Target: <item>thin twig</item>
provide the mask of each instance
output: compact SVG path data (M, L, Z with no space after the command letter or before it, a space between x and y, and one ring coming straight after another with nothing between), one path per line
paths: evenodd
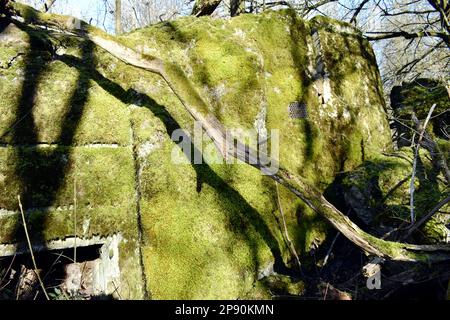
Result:
M11 269L16 257L16 253L14 253L14 255L4 275L0 281L0 284L4 282L5 278L7 277L7 275Z
M18 201L21 214L22 218L23 225L27 241L31 256L35 273L39 281L40 285L47 300L51 300L50 299L46 291L45 287L39 274L38 271L35 259L33 252L32 247L27 228L25 217L23 210L23 208L21 202L20 195L18 195Z
M114 292L117 293L117 294L119 298L119 300L122 300L122 298L119 291L117 286L116 285L114 281L112 281L112 283L115 289Z
M327 295L329 286L329 283L327 283L324 295L323 300L326 300Z
M41 10L42 11L47 12L49 11L56 1L57 0L47 0L44 6Z
M434 214L438 212L440 208L441 208L445 205L450 202L450 195L441 201L428 213L413 225L410 227L405 237L405 239L409 237L412 233L429 220Z
M334 246L336 241L340 234L340 232L337 232L336 236L334 238L326 255L323 262L322 267L324 267L326 265L330 255Z
M6 281L6 284L1 287L0 286L0 291L1 291L5 288L10 284L12 280L10 278L7 283Z
M55 255L59 256L57 257L62 257L73 263L74 263L74 260L70 257L63 254L62 253L62 252L58 254L59 253L54 253L50 252L50 254Z
M44 281L51 272L52 272L53 268L59 261L60 257L61 257L63 252L61 250L61 252L57 258L52 264L45 275L44 275L43 279Z
M77 220L77 206L76 187L76 176L74 179L74 191L73 189L74 195L74 236L74 263L78 262L77 261Z
M11 270L16 257L16 253L14 253L14 255L4 275L0 281L0 286L1 284L0 291L1 291L8 286L11 282L14 274L13 275L12 271L9 279L6 284L3 285L2 285L3 283L7 276L10 271Z
M430 109L419 136L417 143L416 142L415 153L413 163L413 167L411 180L410 185L410 206L411 224L413 224L415 219L414 206L415 179L416 171L416 170L419 153L421 141L422 141L427 125L436 106L436 104L433 104L433 105ZM415 117L414 113L412 117Z
M356 10L353 15L350 21L350 23L357 25L357 17L363 9L365 5L369 2L369 0L365 0L361 2L361 3Z
M293 244L289 236L284 214L281 203L281 201L279 193L278 182L275 183L276 186L277 200L280 213L282 218L285 236L293 255L294 255L298 265L301 270L301 263L297 253Z

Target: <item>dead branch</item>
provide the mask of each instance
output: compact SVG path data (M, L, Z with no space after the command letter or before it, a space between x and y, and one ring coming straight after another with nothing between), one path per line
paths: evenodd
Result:
M385 241L366 233L323 197L322 193L312 185L308 184L299 176L290 172L279 166L279 171L274 174L270 168L277 162L261 152L259 158L254 157L257 153L248 146L237 140L227 139L227 131L214 115L209 112L207 105L197 92L182 70L176 65L157 58L141 54L122 44L118 40L102 31L84 22L72 17L42 13L28 6L11 1L6 5L7 15L14 17L22 17L26 22L40 26L52 27L68 35L74 35L88 39L126 64L160 75L166 82L185 108L194 119L201 123L206 133L212 140L220 152L225 158L234 157L256 168L284 186L302 200L308 206L319 214L358 247L370 254L388 259L400 261L425 262L434 262L450 260L450 245L418 245Z
M363 9L364 7L370 0L363 0L359 6L357 8L350 21L350 23L352 23L356 25L357 21L357 18L359 14Z
M41 11L46 12L48 12L54 4L57 1L55 0L47 0L41 9Z
M411 223L414 223L415 216L414 211L414 201L415 183L415 179L417 163L419 156L419 152L426 128L427 125L436 106L436 104L434 104L430 109L426 119L423 127L421 128L419 137L417 143L415 147L415 152L414 156L412 174L410 184L410 211ZM418 120L415 114L413 113L412 117L414 121Z
M200 16L204 16L211 15L216 9L222 1L223 0L197 0L195 3L191 14L198 17Z
M367 32L366 35L373 35L365 37L370 41L386 40L387 39L398 38L411 39L429 37L434 37L441 38L448 46L450 41L450 37L446 32L428 31L411 32L401 31L394 31L392 32Z
M327 263L332 251L335 244L340 234L339 231L334 238L330 246L324 259L321 267L323 268Z
M33 251L29 235L28 233L26 221L21 201L20 196L18 196L18 202L21 214L23 226L31 256L34 269L34 272L37 278L45 296L47 300L50 300L43 283L38 270Z
M281 200L279 192L278 184L279 183L275 182L276 188L277 197L277 201L281 217L282 217L283 227L286 239L287 242L292 254L293 254L300 269L301 271L301 263L298 255L295 249L295 247L293 243L290 238L286 223L284 212L282 208Z
M404 240L408 238L412 233L428 221L445 205L450 202L450 195L444 199L437 204L434 208L423 217L419 220L413 225L409 228L407 233L403 239Z
M420 141L421 146L427 150L430 154L432 159L432 163L435 168L438 172L442 172L443 175L446 181L447 185L450 185L450 170L444 155L439 146L434 140L430 134L423 128L420 122L414 114L412 118L417 131L422 133Z

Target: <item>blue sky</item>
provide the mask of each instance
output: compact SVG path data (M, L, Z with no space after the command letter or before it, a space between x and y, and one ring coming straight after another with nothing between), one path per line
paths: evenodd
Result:
M55 7L55 10L64 10L64 13L81 18L84 20L88 21L92 19L91 23L95 25L102 26L110 31L113 30L113 18L111 14L107 14L106 17L102 14L98 13L104 13L105 9L104 2L100 0L60 0L60 5Z
M52 8L51 12L74 16L82 19L95 25L102 27L108 31L112 31L114 28L113 16L110 14L104 15L105 9L104 0L57 0ZM38 8L42 6L43 0L26 0L23 2L27 2ZM114 5L114 1L109 0L110 5ZM110 10L114 8L109 8Z
M101 27L109 32L113 32L114 28L113 14L105 14L105 2L108 3L108 11L114 11L114 0L110 0L106 1L102 0L56 0L55 4L51 11L57 13L75 16L93 24L94 25ZM36 4L39 8L45 0L21 0L29 3ZM353 0L342 0L339 2L351 8ZM158 0L163 3L166 0ZM321 9L327 10L325 7Z

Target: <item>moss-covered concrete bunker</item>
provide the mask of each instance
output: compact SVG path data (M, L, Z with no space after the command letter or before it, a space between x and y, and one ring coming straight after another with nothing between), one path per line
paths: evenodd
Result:
M166 85L158 76L128 66L87 42L2 22L0 36L0 244L4 246L24 242L17 200L19 194L25 207L29 228L35 244L44 244L75 237L85 240L121 236L118 246L120 277L117 286L121 298L188 299L192 298L225 299L269 297L262 278L291 265L293 260L281 230L274 182L248 166L237 164L174 164L171 160L172 152L180 152L170 136L178 128L193 128L192 120ZM390 132L385 113L380 79L373 51L358 31L349 25L319 17L307 22L300 19L291 10L253 15L243 15L230 20L188 17L172 22L163 23L122 36L117 39L145 54L155 54L180 65L202 97L208 100L214 114L226 127L260 130L280 129L280 155L286 167L324 190L339 172L353 169L381 151L390 149ZM327 225L287 190L280 188L280 196L290 235L300 254L305 254L321 244L326 236ZM297 100L308 106L308 119L289 118L288 105Z
M411 146L411 133L409 128L414 126L411 120L413 112L422 123L426 118L433 104L436 105L430 122L428 127L437 140L437 144L445 144L444 140L448 141L450 117L450 106L449 91L443 82L424 78L420 78L410 83L404 83L400 86L393 87L390 96L391 104L394 115L398 120L391 124L396 131L395 137L398 146Z

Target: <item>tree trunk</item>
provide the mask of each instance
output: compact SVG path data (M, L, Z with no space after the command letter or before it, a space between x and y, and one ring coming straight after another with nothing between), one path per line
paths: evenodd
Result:
M115 31L116 35L119 35L123 33L122 22L122 1L120 0L115 0Z
M211 15L219 5L220 4L222 0L196 0L195 4L192 11L192 15L198 16L202 16Z
M60 30L70 36L76 35L88 39L128 65L140 68L159 75L163 78L187 111L196 121L200 122L207 135L211 138L219 151L225 158L234 157L256 168L284 186L302 200L306 205L319 214L357 246L369 254L392 260L429 263L450 260L450 245L418 245L386 241L375 237L365 232L361 229L323 197L322 193L313 186L303 181L301 177L276 165L281 169L276 173L272 172L270 166L274 166L275 161L264 154L260 153L258 158L254 157L257 153L248 146L235 138L230 139L225 128L214 115L210 113L208 107L179 66L155 57L145 56L122 44L113 37L98 29L76 18L51 14L42 13L28 6L15 2L8 2L6 9L8 15L24 17L25 23L30 22L36 25L49 26Z
M245 1L243 0L231 0L230 3L230 13L231 17L237 16L245 11Z
M46 12L48 12L53 5L56 1L57 0L46 0L45 4L44 5L41 10L41 11Z

